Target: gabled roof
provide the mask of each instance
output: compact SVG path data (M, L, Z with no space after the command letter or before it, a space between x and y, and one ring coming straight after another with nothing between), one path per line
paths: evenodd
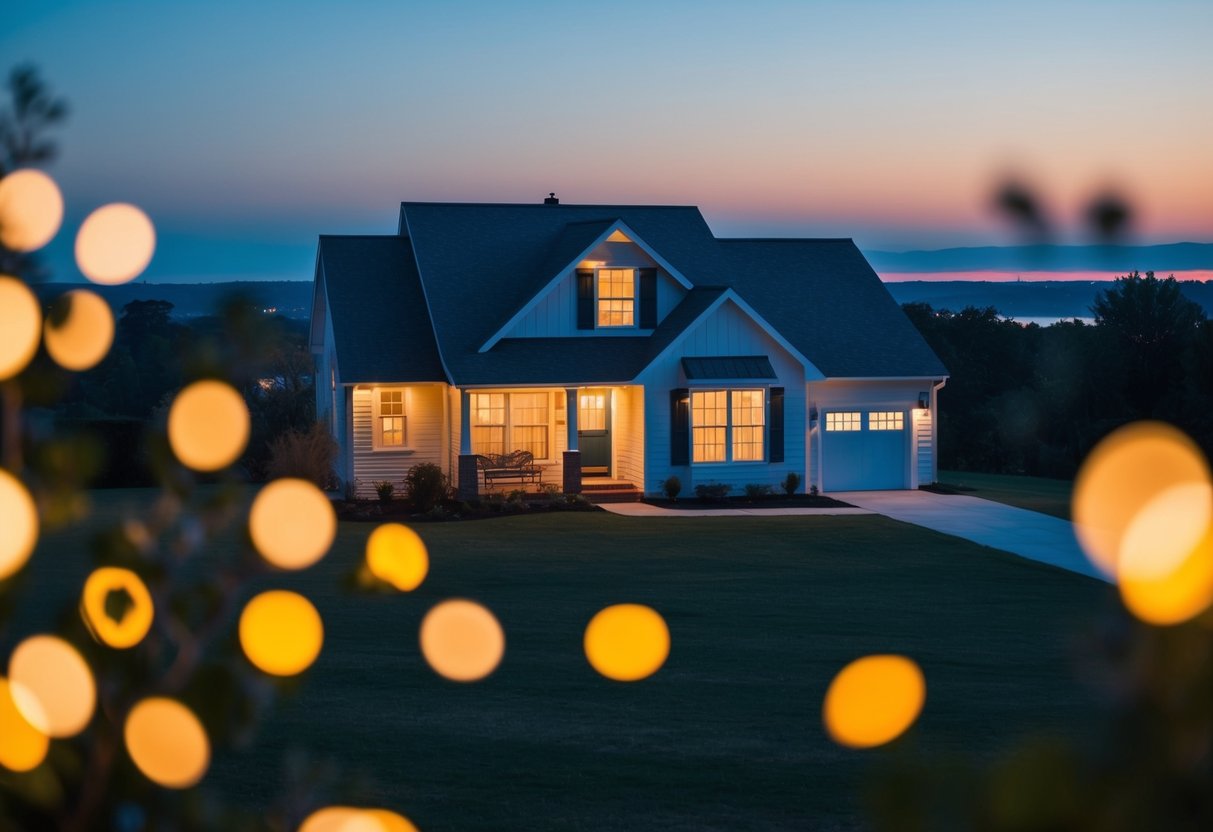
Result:
M409 240L399 236L320 236L316 281L323 283L334 334L342 383L448 381L442 364Z
M631 380L726 294L806 365L808 373L831 378L943 377L946 371L851 240L715 239L697 208L686 206L615 206L527 204L402 203L398 237L321 237L318 273L326 282L343 381L450 381L457 384L605 383ZM491 340L561 271L619 223L694 286L649 336L590 336Z

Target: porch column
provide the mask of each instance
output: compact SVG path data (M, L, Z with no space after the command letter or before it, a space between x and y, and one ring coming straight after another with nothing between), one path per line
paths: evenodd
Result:
M563 476L564 492L568 494L581 493L581 461L578 443L578 388L566 388L566 400L567 448L563 455Z
M458 460L458 495L461 500L469 501L479 499L479 474L475 457L472 453L470 393L465 389L460 389L460 450Z

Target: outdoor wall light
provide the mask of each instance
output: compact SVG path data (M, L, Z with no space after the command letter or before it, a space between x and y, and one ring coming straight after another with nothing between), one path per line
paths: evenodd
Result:
M919 393L918 400L918 408L925 410L930 410L929 406L930 402L929 393L924 391Z

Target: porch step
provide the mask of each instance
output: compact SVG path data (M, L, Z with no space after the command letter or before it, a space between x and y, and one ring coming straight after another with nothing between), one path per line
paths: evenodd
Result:
M590 477L582 480L582 495L592 503L640 502L643 493L633 483L618 481L596 481Z

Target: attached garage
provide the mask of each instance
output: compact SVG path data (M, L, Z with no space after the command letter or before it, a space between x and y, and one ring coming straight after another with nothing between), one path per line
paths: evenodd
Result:
M909 487L910 432L908 415L904 410L830 410L824 414L822 440L822 467L823 491L903 489Z

